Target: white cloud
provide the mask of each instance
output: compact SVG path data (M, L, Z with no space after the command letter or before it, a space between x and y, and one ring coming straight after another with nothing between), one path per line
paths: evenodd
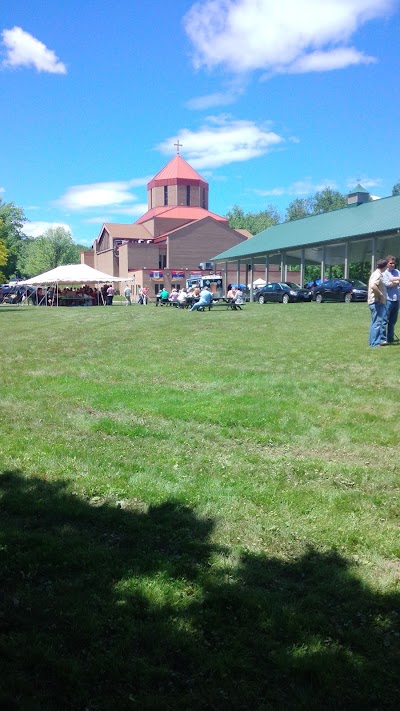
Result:
M4 187L0 187L0 193L5 193L6 191Z
M353 65L375 63L377 58L367 56L353 48L340 47L326 52L319 51L304 55L294 62L290 67L290 73L301 73L325 71L340 69Z
M79 211L94 207L109 208L115 208L126 203L132 203L138 199L130 190L131 188L147 184L151 178L147 177L125 181L118 181L72 186L56 201L57 205L69 210Z
M285 187L277 187L269 189L254 189L255 193L261 196L281 196L286 195L300 197L307 196L323 190L327 187L337 190L337 185L334 180L328 179L323 180L318 183L313 182L310 178L304 178L306 179L296 181Z
M144 214L148 209L148 203L137 203L133 205L128 205L118 208L112 208L110 212L114 215L122 215L139 216Z
M396 0L297 0L206 0L194 4L183 19L184 27L194 47L193 62L197 68L204 66L210 69L222 65L234 73L244 73L256 70L265 70L269 75L277 73L294 73L337 69L356 64L368 64L376 59L348 45L353 34L368 21L387 16L396 8Z
M23 228L23 232L26 236L35 238L39 237L44 234L45 231L51 228L53 229L61 227L72 234L72 231L69 225L64 223L54 222L36 221L38 222L28 222L24 224Z
M352 189L359 183L366 189L372 187L380 187L383 182L383 178L369 178L366 176L361 176L363 177L357 176L359 177L349 177L346 182L347 188Z
M2 39L7 52L5 60L3 62L3 67L16 67L23 66L27 67L34 66L38 72L45 72L59 74L67 74L66 66L59 60L54 51L49 49L40 41L19 27L13 27L15 28L2 30Z
M236 102L238 98L244 93L246 83L242 77L236 77L225 84L225 87L219 91L207 95L191 98L186 104L186 108L197 110L203 110L217 107L230 105Z
M205 124L196 132L188 129L182 129L177 137L184 147L185 157L190 164L196 169L209 168L215 168L235 162L245 161L265 154L284 142L284 138L264 126L257 126L254 122L246 120L235 120L229 116L222 115L208 117ZM166 155L170 154L173 138L168 138L156 147Z
M88 218L84 220L84 223L89 224L95 224L102 225L106 223L113 222L111 215L103 215L103 216Z
M124 215L128 216L137 217L143 215L148 209L148 203L138 203L131 206L127 206L119 208L111 208L108 214L104 216L87 218L83 221L86 223L103 224L107 222L115 222L112 216L119 215Z
M236 102L238 95L234 93L216 92L211 94L192 98L186 102L186 106L188 109L199 110L203 110L220 106L226 106Z

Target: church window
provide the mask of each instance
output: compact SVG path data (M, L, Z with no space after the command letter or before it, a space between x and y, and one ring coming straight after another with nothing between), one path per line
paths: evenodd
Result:
M189 206L190 206L190 185L186 186L186 205Z
M168 186L164 186L164 206L167 206L168 204Z

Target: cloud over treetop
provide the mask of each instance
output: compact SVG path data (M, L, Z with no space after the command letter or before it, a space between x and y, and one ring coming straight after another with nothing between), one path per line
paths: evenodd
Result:
M222 65L235 74L258 70L263 70L269 74L280 73L295 73L336 69L356 64L364 64L372 62L374 58L348 44L353 34L366 22L388 15L395 8L396 0L307 0L215 0L195 3L184 17L184 26L194 48L193 62L197 68L204 66L210 69Z
M179 140L183 146L186 160L196 169L215 168L232 163L246 161L252 158L264 155L284 142L284 138L266 126L259 126L255 122L247 120L236 120L226 114L217 116L209 116L204 124L196 131L181 129L178 136ZM171 136L156 147L166 155L170 154L174 140Z

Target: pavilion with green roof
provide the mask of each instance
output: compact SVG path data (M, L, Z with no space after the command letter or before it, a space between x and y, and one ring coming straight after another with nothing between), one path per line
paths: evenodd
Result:
M251 272L265 265L265 280L269 282L269 269L271 264L280 264L281 281L286 279L288 266L300 265L300 283L304 284L304 269L306 264L321 265L321 279L325 276L326 267L339 264L343 266L343 272L345 279L349 274L349 263L354 262L370 262L373 271L377 260L389 254L400 255L400 195L378 199L372 199L368 191L359 184L348 194L348 204L344 208L283 223L270 227L249 239L213 257L212 260L217 267L226 273L228 269L228 264L234 262L237 266L237 282L251 283Z

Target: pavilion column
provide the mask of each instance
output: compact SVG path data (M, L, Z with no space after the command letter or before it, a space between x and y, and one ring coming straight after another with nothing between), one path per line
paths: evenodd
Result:
M377 244L376 239L374 236L371 240L371 272L375 271L377 259L376 256L376 250Z
M227 293L228 277L228 262L225 262L225 294Z
M253 292L254 272L254 259L252 256L250 265L251 269L250 288L250 300L252 303L253 299ZM246 281L246 287L247 285L248 281L247 283Z
M285 280L286 260L285 258L286 256L284 252L283 251L281 255L280 270L280 281L284 281Z
M240 260L238 260L237 263L237 284L240 284Z
M321 281L323 282L325 278L326 256L326 252L325 245L322 249L321 268Z
M305 251L303 248L301 251L300 274L300 286L303 286L305 281Z
M348 241L346 241L345 245L345 249L344 268L344 279L348 279L349 275L349 245Z
M269 280L269 255L266 255L265 260L265 280L268 284Z

